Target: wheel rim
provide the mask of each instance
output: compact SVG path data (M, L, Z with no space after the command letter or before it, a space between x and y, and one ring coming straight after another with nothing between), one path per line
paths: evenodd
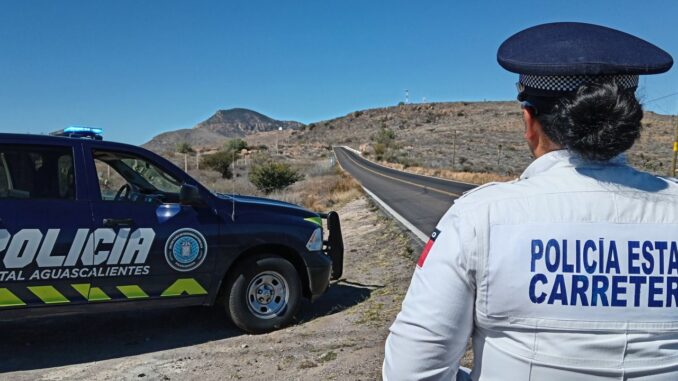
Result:
M247 305L251 312L256 316L263 319L269 319L280 315L286 309L289 299L289 288L287 282L283 276L276 272L269 271L260 273L252 279L248 287L247 298Z

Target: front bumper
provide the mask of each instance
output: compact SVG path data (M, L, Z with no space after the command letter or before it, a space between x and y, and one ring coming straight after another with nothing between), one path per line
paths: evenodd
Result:
M326 220L328 235L328 239L324 241L324 246L323 251L332 261L332 268L331 279L334 280L340 279L343 273L344 250L343 241L339 216L334 210L328 213L319 213L320 217Z
M343 263L344 249L339 217L337 213L333 211L332 212L319 214L321 218L326 220L326 230L328 233L327 240L323 239L323 247L322 252L309 252L315 255L309 255L306 260L306 264L309 282L309 296L312 301L316 299L326 291L331 280L337 280L342 276L343 270Z
M307 269L309 281L310 300L313 301L323 294L327 289L329 285L330 279L330 274L332 270L332 266L322 266L320 267L308 267Z

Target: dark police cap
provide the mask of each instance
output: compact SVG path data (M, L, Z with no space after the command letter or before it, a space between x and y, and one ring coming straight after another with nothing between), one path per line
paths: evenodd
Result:
M638 86L638 75L663 73L669 70L673 63L673 59L667 52L648 42L632 35L613 29L597 25L571 22L561 22L538 25L524 30L515 34L502 43L497 52L498 63L508 71L520 74L519 91L539 96L559 96L575 90L584 83L605 78L612 78L625 88L634 89Z

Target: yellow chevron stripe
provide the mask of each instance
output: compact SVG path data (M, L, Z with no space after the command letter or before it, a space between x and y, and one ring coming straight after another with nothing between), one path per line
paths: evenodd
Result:
M163 297L172 296L180 296L184 294L191 295L204 295L208 293L195 279L189 278L183 279L178 279L160 295Z
M24 302L7 288L0 288L0 308L2 307L23 306L27 304Z
M117 288L126 298L131 299L147 298L149 297L139 286L135 285L126 285L124 286L117 286Z
M86 299L88 299L89 295L90 284L71 284L72 289L73 288L79 293Z
M89 292L89 296L88 300L91 301L107 301L112 299L100 288L98 287L91 287Z
M52 286L29 286L28 289L45 303L48 304L52 304L69 303L70 301L62 294Z
M93 287L89 284L72 284L71 287L72 287L85 298L89 301L106 301L111 299L101 288L97 287Z

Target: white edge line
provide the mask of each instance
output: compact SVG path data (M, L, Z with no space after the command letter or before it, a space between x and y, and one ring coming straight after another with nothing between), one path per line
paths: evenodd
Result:
M389 169L400 172L405 174L409 174L417 176L426 177L445 181L454 183L458 183L462 184L469 185L476 187L483 185L484 184L477 184L461 181L444 178L436 176L425 175L404 171L389 167L383 165L368 159L363 156L361 152L350 147L345 145L343 146L336 146L347 149L359 155L362 159L379 166L383 168Z
M427 242L429 237L417 228L406 219L394 210L387 204L372 192L365 187L361 185L364 191L382 207L391 215L409 230L418 238L423 242Z
M399 222L414 234L418 238L425 243L428 241L429 236L425 234L406 219L401 215L391 208L387 203L382 200L372 192L361 184L360 184L363 190L384 209L388 213ZM360 152L351 148L347 146L342 146L359 154L360 156ZM340 167L341 165L335 153L335 157Z

